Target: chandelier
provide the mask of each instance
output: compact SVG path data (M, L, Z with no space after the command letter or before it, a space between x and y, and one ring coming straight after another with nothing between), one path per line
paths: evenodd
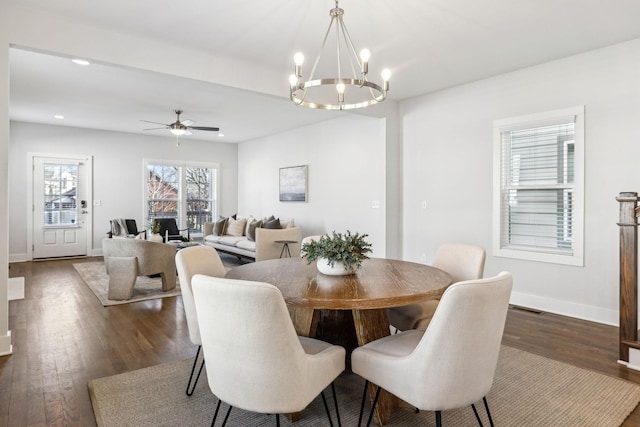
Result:
M343 20L344 10L338 7L338 0L335 0L335 8L330 10L331 20L320 49L308 79L304 81L302 77L302 66L304 62L304 55L299 52L294 55L295 73L289 77L290 91L290 98L295 104L318 109L338 110L355 109L369 106L385 100L389 88L390 70L384 69L381 74L382 80L382 86L367 79L370 54L368 49L362 49L358 55ZM328 38L335 23L335 39L336 52L334 60L337 64L337 77L327 78L314 78Z

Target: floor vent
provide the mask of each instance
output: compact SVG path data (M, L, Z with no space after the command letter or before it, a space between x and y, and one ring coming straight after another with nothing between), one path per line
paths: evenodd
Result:
M524 311L540 315L545 313L546 312L538 310L531 308L514 305L513 305L508 306L512 309L522 311Z

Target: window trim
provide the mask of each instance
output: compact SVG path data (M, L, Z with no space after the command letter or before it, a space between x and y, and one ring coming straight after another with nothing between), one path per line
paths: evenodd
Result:
M502 257L575 266L584 266L584 124L584 105L569 108L497 120L493 121L493 175L493 256ZM502 227L503 223L501 198L502 186L502 155L501 136L504 131L530 126L534 127L547 124L571 116L575 117L574 162L573 222L573 254L565 254L534 251L525 249L501 248Z

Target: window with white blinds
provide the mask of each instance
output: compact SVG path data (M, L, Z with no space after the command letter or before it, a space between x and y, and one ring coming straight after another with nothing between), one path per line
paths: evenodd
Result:
M494 191L495 224L494 229L494 251L497 256L502 256L575 265L582 265L582 214L583 126L583 107L579 107L529 116L500 120L494 123L496 181Z

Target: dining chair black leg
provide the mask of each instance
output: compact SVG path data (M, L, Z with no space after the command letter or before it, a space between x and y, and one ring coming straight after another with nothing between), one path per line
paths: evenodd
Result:
M221 406L221 400L218 400L218 402L216 406L216 408L213 419L212 420L211 427L214 427L216 421L220 406Z
M490 427L494 427L494 423L493 423L487 400L486 401L486 397L487 396L483 397L483 401L488 417L490 423Z
M201 349L201 345L199 345L197 351L193 364L191 372L187 386L186 393L187 396L191 396L193 393L197 384L200 375L204 366L205 361L204 360L204 356L202 362L197 375L193 384L191 384L197 363L198 359Z
M377 388L376 392L372 406L367 423L367 427L369 427L371 423L376 405L381 391L381 389L378 385Z
M334 382L332 382L331 385L336 413L337 418L338 422L338 427L341 427L341 421L339 411L338 403L335 389Z
M331 427L333 427L333 423L331 417L331 416L327 403L324 393L324 391L322 391L321 394L322 399L325 410L329 420L330 426Z
M230 405L229 404L229 408L226 414L223 422L222 427L225 427L231 411L233 407Z
M480 417L478 412L474 404L471 404L472 408L477 421L480 427L483 427L483 424Z
M359 415L358 424L357 426L360 427L362 419L364 409L365 401L367 394L367 389L369 384L368 380L365 380L365 382L363 394L361 402L361 406Z
M275 414L276 418L276 427L280 427L280 421L279 414Z
M436 427L442 427L441 415L441 411L437 411L435 412L436 422Z

